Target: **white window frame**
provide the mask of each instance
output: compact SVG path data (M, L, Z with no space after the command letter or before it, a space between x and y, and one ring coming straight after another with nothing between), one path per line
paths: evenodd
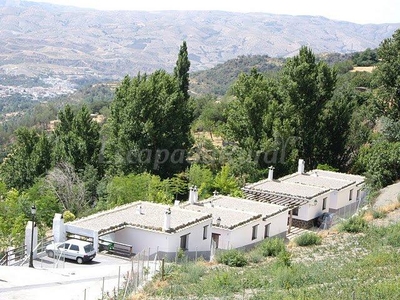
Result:
M257 238L258 234L258 230L259 224L252 226L252 240L258 239Z
M323 197L322 206L322 210L326 210L327 208L327 197L325 197L324 199Z
M185 234L180 237L180 249L184 250L188 250L189 240L189 234Z
M264 230L264 239L269 238L270 236L270 227L271 223L269 223L265 225Z
M208 229L209 225L207 225L203 227L203 240L206 240L208 237Z

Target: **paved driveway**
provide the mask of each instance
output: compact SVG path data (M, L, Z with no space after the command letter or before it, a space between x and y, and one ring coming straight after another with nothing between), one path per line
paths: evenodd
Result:
M59 262L57 266L52 259L45 257L43 259L34 261L35 269L25 266L4 266L0 267L0 299L36 300L45 300L49 299L64 300L96 300L101 299L103 286L105 291L110 293L120 284L121 288L124 283L124 277L132 268L137 269L137 264L133 264L130 260L108 256L101 254L97 254L96 258L90 263L80 265L73 261Z

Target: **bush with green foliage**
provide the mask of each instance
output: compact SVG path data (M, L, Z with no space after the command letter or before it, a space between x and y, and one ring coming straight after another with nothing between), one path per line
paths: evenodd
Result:
M345 232L354 233L358 233L363 231L368 228L368 225L366 221L360 216L354 216L350 218L346 220L345 220L340 224L339 229L340 231Z
M233 267L242 267L248 264L248 262L245 255L242 251L235 249L229 249L231 250L222 251L217 254L216 259L218 263L220 263Z
M73 221L77 218L76 217L71 211L67 210L68 211L64 211L63 216L64 221L67 222Z
M387 214L383 211L379 210L373 210L372 213L373 218L376 219L381 219L385 217L386 215Z
M322 241L322 239L320 236L313 232L306 232L295 238L295 243L299 246L303 246L320 245Z
M285 244L283 239L279 238L269 238L271 239L266 239L257 246L257 247L261 252L264 257L268 256L272 256L276 257L277 256L286 249Z

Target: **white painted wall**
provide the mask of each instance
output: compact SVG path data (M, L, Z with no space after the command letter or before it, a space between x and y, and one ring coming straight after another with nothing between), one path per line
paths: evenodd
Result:
M287 211L286 211L269 218L264 221L260 218L244 225L233 229L234 230L225 229L218 227L213 227L212 232L220 235L218 249L224 249L239 248L251 245L259 242L264 239L265 226L270 223L269 237L272 237L287 231ZM256 239L252 239L253 226L258 225L257 235Z
M172 252L176 251L180 246L180 238L184 235L189 234L188 245L188 252L199 251L210 251L211 243L212 220L210 219L193 226L179 231L174 234L170 236L169 243L170 248ZM207 234L207 238L203 240L203 232L204 226L208 226Z
M358 200L362 199L365 197L365 193L362 189L362 186L358 187L355 185L351 185L351 186L337 192L337 200L331 203L331 204L330 208L337 209L339 209L347 206L356 202L357 200L357 190L360 190L360 195ZM350 190L353 190L352 196L352 200L350 202L349 198Z
M316 218L322 214L324 212L328 212L331 204L332 198L334 198L334 194L331 193L333 192L328 192L321 195L319 196L310 200L308 204L305 204L300 207L299 206L299 211L297 216L293 215L293 218L305 221L308 221ZM323 205L323 199L327 197L326 203L326 207L324 210L322 209Z
M145 229L128 226L112 234L109 234L103 238L134 246L133 247L133 252L137 253L143 250L150 251L150 256L158 252L156 251L172 253L180 249L180 237L183 235L189 234L188 245L188 251L210 251L211 239L211 219L209 219L174 233L169 233L158 231L147 230ZM203 227L208 225L207 239L203 239Z

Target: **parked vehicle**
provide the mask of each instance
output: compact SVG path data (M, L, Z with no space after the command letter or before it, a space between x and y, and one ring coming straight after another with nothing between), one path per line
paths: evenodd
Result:
M78 264L82 264L82 263L91 261L96 256L96 252L93 246L90 242L83 241L75 239L71 239L64 242L51 244L46 247L46 252L48 256L52 258L61 256L67 259L75 260Z

